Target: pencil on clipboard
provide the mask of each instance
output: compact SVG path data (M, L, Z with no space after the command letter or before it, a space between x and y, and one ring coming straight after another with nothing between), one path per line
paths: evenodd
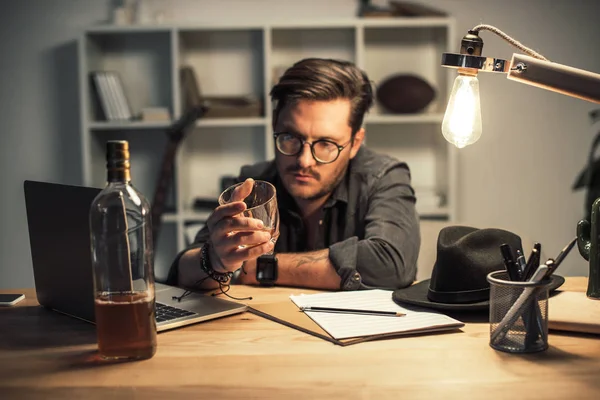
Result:
M388 316L401 317L407 315L404 313L392 311L380 311L370 310L348 309L342 308L320 307L312 307L308 306L306 307L300 307L300 311L309 311L324 312L339 313L358 314L380 316Z

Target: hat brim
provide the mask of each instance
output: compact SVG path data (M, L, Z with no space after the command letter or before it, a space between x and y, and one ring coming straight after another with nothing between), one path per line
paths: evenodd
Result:
M398 289L393 292L392 297L395 302L400 305L408 304L445 311L483 311L489 309L489 300L471 303L446 303L432 302L427 296L430 278L403 289ZM554 291L564 284L565 280L564 277L557 275L552 275L552 280L549 286L549 292Z

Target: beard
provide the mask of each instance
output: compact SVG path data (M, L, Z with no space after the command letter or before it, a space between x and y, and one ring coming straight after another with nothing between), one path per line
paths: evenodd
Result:
M283 172L282 180L286 189L294 198L305 201L315 201L331 194L344 178L350 159L338 159L335 163L336 167L333 171L328 172L323 179L321 174L312 168L304 169L300 167L296 164L286 167ZM316 184L316 188L306 185L299 184L290 176L297 173L311 176Z

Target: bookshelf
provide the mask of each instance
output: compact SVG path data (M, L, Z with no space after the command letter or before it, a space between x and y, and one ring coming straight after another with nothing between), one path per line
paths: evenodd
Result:
M88 76L93 71L111 70L119 73L131 109L135 114L143 107L166 107L174 120L182 114L182 106L179 68L185 65L194 68L202 94L208 96L230 96L253 95L262 100L263 114L251 117L200 119L181 144L176 159L174 178L155 257L155 273L158 281L165 280L172 258L187 245L186 237L193 231L189 224L201 224L209 212L193 209L193 202L197 197L216 198L220 192L221 178L228 175L237 175L241 166L272 158L274 154L271 121L271 105L267 95L284 68L305 57L327 57L351 60L367 71L375 86L391 74L406 73L419 75L435 87L436 97L423 113L400 115L387 114L377 103L365 121L366 145L375 150L392 155L409 164L418 199L424 199L430 194L440 194L443 200L440 204L424 201L416 205L421 218L456 220L456 152L440 135L445 104L453 79L452 72L439 66L440 55L454 46L454 22L452 18L433 18L354 19L316 22L308 21L238 25L218 24L145 26L95 26L85 30L80 39L79 46L83 185L103 187L105 183L105 141L112 139L129 140L131 149L133 183L151 200L170 121L103 121L95 114L92 89Z

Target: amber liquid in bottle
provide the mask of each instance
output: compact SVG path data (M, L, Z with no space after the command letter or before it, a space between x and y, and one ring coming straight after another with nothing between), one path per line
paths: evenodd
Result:
M129 146L126 141L108 141L107 146L107 185L92 202L90 213L90 224L95 297L95 318L97 333L99 355L106 359L143 359L152 357L155 353L157 344L156 335L154 277L153 270L153 252L150 205L144 196L132 185L130 177Z

